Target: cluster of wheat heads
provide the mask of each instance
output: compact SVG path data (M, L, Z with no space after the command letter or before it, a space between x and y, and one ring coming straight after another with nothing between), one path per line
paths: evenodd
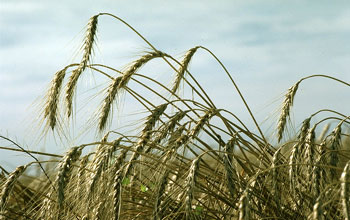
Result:
M43 113L46 129L58 130L66 118L72 117L74 93L80 77L86 69L107 77L110 82L98 111L96 128L103 134L101 140L72 147L63 155L50 155L60 160L36 161L16 168L11 174L2 168L0 183L0 211L2 219L206 219L350 219L350 159L349 116L327 109L320 110L304 120L295 138L281 143L298 87L304 80L315 77L321 77L339 82L340 86L350 86L347 82L324 75L314 75L303 78L290 88L286 94L276 131L279 144L271 143L265 138L243 96L227 70L210 50L200 46L190 49L180 61L157 49L135 30L121 19L111 14L101 13L91 18L88 24L81 63L68 65L56 73L47 94ZM123 72L107 66L90 62L97 31L97 21L100 16L110 16L124 23L145 41L152 50L132 62ZM211 54L223 68L244 103L256 126L257 134L253 132L232 112L218 108L188 70L189 63L199 49ZM109 128L113 110L121 94L127 94L143 106L148 115L140 125L138 135L123 133ZM169 87L137 71L153 59L163 60L175 74L173 86ZM128 85L132 81L162 100L157 104L147 96ZM194 94L191 98L181 97L178 92L181 85L190 88ZM334 130L320 133L318 128L330 122L335 123ZM34 175L27 172L35 164L39 164L43 175ZM316 121L314 116L322 112L328 116ZM27 151L21 147L23 152L33 155L46 153ZM50 169L44 169L40 164L53 164ZM60 115L60 109L64 109L65 116ZM60 95L64 96L64 103L60 102Z

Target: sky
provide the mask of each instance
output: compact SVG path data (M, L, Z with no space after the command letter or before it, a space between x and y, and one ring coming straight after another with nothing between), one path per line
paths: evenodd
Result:
M303 77L314 74L326 74L350 83L350 43L350 1L319 1L237 0L233 1L225 0L217 1L201 0L183 1L137 0L120 1L64 0L56 1L34 0L0 0L0 135L12 138L29 149L39 150L44 146L47 152L61 153L67 148L41 145L55 145L51 143L39 144L34 140L32 121L37 117L36 105L43 96L54 73L70 63L79 62L79 48L83 38L86 25L90 17L101 12L113 13L125 20L143 35L158 49L179 58L189 49L198 45L204 46L213 51L229 70L262 127L267 133L273 131L283 97L287 89ZM108 17L100 17L98 27L98 38L94 59L116 68L121 68L134 59L149 47L124 25ZM300 87L295 100L293 111L293 120L297 128L301 121L319 109L333 109L350 116L350 93L348 87L323 78L316 78L304 82ZM239 98L217 63L205 51L199 51L192 60L190 70L205 88L218 107L228 109L236 114L252 128L253 124ZM21 154L0 151L0 164L10 167L16 166ZM0 146L8 146L7 142L0 142Z

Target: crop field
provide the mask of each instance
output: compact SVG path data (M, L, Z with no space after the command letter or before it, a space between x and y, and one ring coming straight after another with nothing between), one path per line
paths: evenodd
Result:
M30 151L5 136L0 136L3 142L8 142L11 146L0 150L20 151L34 159L30 163L21 165L14 170L7 170L0 166L0 219L155 219L237 219L241 220L262 219L350 219L350 112L338 112L331 109L322 109L312 114L294 131L296 137L290 137L285 133L294 128L289 127L294 99L304 82L316 78L336 82L338 86L349 90L350 83L328 75L309 75L294 83L285 94L275 130L275 138L268 137L263 131L233 77L224 65L210 49L202 46L196 46L190 49L180 58L176 58L164 51L160 51L124 20L112 14L100 13L90 18L82 48L81 61L64 67L55 73L38 114L42 121L42 133L54 132L58 138L64 139L67 127L72 126L71 119L78 118L80 111L76 111L79 95L79 87L93 75L104 78L107 86L96 96L99 103L91 116L91 121L85 129L94 129L100 138L92 142L71 146L63 156L46 152ZM93 52L96 45L96 35L99 25L99 18L103 16L109 17L129 28L145 42L150 49L122 69L93 62ZM200 74L192 74L189 69L191 60L198 51L209 54L222 69L222 73L232 85L231 89L239 95L254 126L250 128L232 110L218 108L199 82ZM133 100L143 108L144 119L135 122L129 133L112 128L125 98ZM165 64L174 75L165 82L140 73L141 69L156 60ZM38 156L46 156L42 161ZM129 110L126 104L123 109ZM171 87L166 83L171 81Z

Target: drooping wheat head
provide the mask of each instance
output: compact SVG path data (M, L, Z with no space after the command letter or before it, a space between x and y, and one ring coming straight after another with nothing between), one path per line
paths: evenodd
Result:
M50 88L48 92L46 101L44 109L44 118L48 119L48 124L51 128L52 130L55 128L57 120L59 97L64 78L66 74L66 68L65 68L57 72L56 73L53 80L51 82Z
M337 173L336 168L339 162L339 152L341 145L341 127L342 123L339 123L334 129L332 132L330 142L329 148L330 154L330 159L329 163L333 168L330 169L330 173L331 179L336 179L337 177Z
M186 213L186 219L193 219L193 212L192 207L193 193L196 185L197 177L199 169L199 165L201 160L201 157L197 157L197 158L193 160L189 170L189 172L186 179L185 192L186 197L185 197Z
M69 180L73 165L79 158L82 150L81 147L72 147L66 154L63 159L60 163L58 167L59 167L55 183L57 184L57 193L58 197L57 198L57 202L60 210L63 207L63 203L65 198L65 188Z
M198 46L193 48L192 48L189 50L187 52L184 57L184 58L181 62L180 67L177 72L176 75L175 82L174 80L173 86L171 90L174 95L178 90L180 86L180 84L185 75L185 73L187 70L190 62L193 56L199 47Z
M165 196L165 193L166 187L168 183L168 177L170 173L170 171L168 170L166 170L160 180L156 195L156 197L154 205L153 218L154 220L158 220L163 219L163 209L161 205L163 200Z
M283 103L282 109L279 120L278 121L277 131L278 137L278 141L279 143L282 139L284 130L285 130L286 124L290 114L290 110L293 104L294 98L295 95L299 85L300 81L296 83L296 84L289 88L284 100Z
M2 188L0 195L0 213L2 216L4 211L5 213L5 210L6 202L11 192L11 191L15 185L15 184L19 177L23 174L27 167L28 166L18 166L13 172L9 174L9 176L6 180Z
M100 15L96 15L92 17L91 17L89 21L83 46L84 50L83 56L81 61L79 65L72 73L67 84L66 93L67 116L70 117L72 112L72 105L74 93L76 86L78 80L83 71L85 70L91 58L91 56L93 49L93 45L95 41L97 30L98 16Z
M225 146L224 166L226 173L227 188L228 188L230 195L234 200L237 195L237 190L235 184L235 179L237 180L238 178L235 172L233 171L236 170L236 169L233 163L233 152L236 139L235 137L234 137L230 139Z

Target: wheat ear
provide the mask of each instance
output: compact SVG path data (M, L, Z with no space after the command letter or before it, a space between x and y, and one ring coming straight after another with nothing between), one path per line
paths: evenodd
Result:
M193 160L191 166L189 170L189 173L186 179L186 183L185 192L186 196L185 200L186 210L186 219L192 219L192 207L193 193L196 183L196 181L199 169L199 165L201 160L201 157L197 157L197 158Z
M113 204L114 220L118 220L120 216L121 206L122 187L122 183L123 177L122 170L118 170L115 174L113 180L114 178L113 191Z
M56 73L53 80L51 81L51 85L49 91L48 90L47 100L45 104L44 111L44 118L48 118L48 123L52 130L53 130L56 125L57 119L57 112L59 100L59 97L64 78L66 74L66 68L65 68L57 72Z
M13 172L9 174L9 176L2 187L2 189L0 195L0 209L1 213L0 214L4 212L5 210L6 202L15 184L18 179L23 173L26 170L27 166L19 166Z
M293 104L294 98L295 95L299 85L300 81L299 81L289 89L287 93L283 102L282 111L279 119L278 122L277 130L278 134L278 142L280 142L283 136L283 132L284 132L287 120L289 118L290 114L290 110Z
M151 60L155 58L157 58L167 56L169 56L160 51L153 51L147 53L140 58L133 62L130 66L125 72L120 83L118 87L118 89L122 89L123 88L127 85L131 78L133 74L137 72L141 67Z
M134 148L135 150L131 157L127 166L126 165L124 176L127 177L130 173L133 167L133 162L138 159L138 158L140 154L144 149L147 144L148 143L152 133L152 130L158 120L165 110L167 106L167 104L162 104L157 107L153 110L151 115L147 118L144 128L141 133L141 136L139 140L136 144ZM149 148L148 151L150 150Z
M340 149L341 141L341 127L342 123L339 123L334 129L331 136L329 149L330 151L330 165L334 167L337 167L339 160L339 154L338 150ZM330 174L332 179L335 179L337 174L336 169L337 168L331 168L330 170Z
M84 53L81 61L79 65L72 73L67 84L66 93L66 97L67 113L68 117L71 115L72 111L72 104L74 93L76 86L78 80L83 71L85 70L90 60L96 35L97 31L98 15L94 15L96 16L91 17L88 23L85 40L83 45L84 49Z
M113 103L116 96L118 90L118 86L122 79L122 77L120 76L113 80L109 87L108 86L107 94L103 102L100 115L99 118L99 125L98 123L99 129L100 131L104 130L104 129L106 125L107 121L110 111L112 104Z
M172 90L171 90L173 94L175 94L179 88L180 86L181 81L184 77L185 73L188 68L190 62L193 56L199 47L198 46L193 48L192 48L186 52L186 53L183 60L181 62L180 67L177 72L175 80L173 84Z
M107 169L113 152L115 152L121 141L122 137L114 141L112 146L105 146L99 158L97 159L93 168L93 173L91 177L90 184L89 194L91 194L95 188L95 186L97 182L101 176L105 169L106 170Z
M293 147L290 157L289 162L289 173L290 189L293 193L295 197L296 190L296 187L298 187L299 180L298 173L299 167L297 164L299 161L300 156L298 143L296 143Z
M160 132L155 141L155 143L159 143L169 135L167 134L171 134L173 133L176 126L184 117L187 113L187 111L181 111L181 110L178 112L170 118L169 123L168 121L164 129Z
M310 129L309 130L306 139L306 157L308 165L306 166L308 167L307 178L308 181L312 181L313 169L313 168L315 165L315 133L316 125L315 125Z
M156 52L150 52L146 54L139 59L132 63L132 64L126 71L123 76L117 77L110 85L107 91L107 94L103 102L100 115L99 118L99 129L100 131L104 130L110 111L113 102L116 96L121 89L125 88L125 87L130 80L133 74L140 68L149 61L155 58L164 56L167 55L159 51L154 51Z
M280 171L278 166L282 164L281 157L281 153L282 147L280 147L274 154L272 161L272 179L273 193L275 201L279 209L281 197L281 187L279 181L279 179Z
M236 194L236 188L234 180L235 176L237 179L237 177L233 171L235 168L233 164L233 159L232 161L233 156L234 144L235 146L236 139L234 136L233 138L229 140L225 146L224 166L226 172L226 176L227 186L231 197L234 199Z
M192 129L189 135L192 139L193 138L197 137L199 133L203 128L205 124L209 122L209 121L214 115L215 114L213 110L208 110L196 123L195 127Z
M154 220L163 219L163 215L161 206L162 200L165 194L166 187L168 183L168 177L170 172L168 169L163 175L161 179L160 178L160 183L157 191L155 203L153 214L154 217L153 218Z
M121 203L121 198L122 182L123 178L124 178L122 173L123 169L120 169L122 166L124 162L127 155L128 150L127 149L123 149L116 159L113 165L114 176L113 179L113 189L112 193L113 203L113 209L114 215L113 215L115 220L118 220L119 218Z
M152 130L155 126L157 121L159 120L161 115L163 114L166 109L168 104L167 103L157 106L153 111L152 109L152 114L148 116L144 125L144 127L141 133L141 137L143 137L147 132Z
M64 192L70 177L71 172L73 168L73 164L79 159L82 150L81 147L72 147L67 153L64 157L62 161L60 163L56 181L58 188L58 201L59 209L61 209L65 198L65 196Z
M346 220L350 220L350 161L348 161L343 171L340 179L341 183L341 198L343 207L343 211L345 219Z
M324 185L327 181L327 174L325 170L322 166L325 162L326 148L326 144L325 140L318 146L318 150L319 154L312 172L312 181L314 192L315 197L319 196Z
M84 185L86 181L86 174L85 176L86 169L89 163L89 158L91 154L92 153L90 153L81 158L79 168L77 173L78 183L77 192L79 196L79 198L86 196L86 189L84 186Z

